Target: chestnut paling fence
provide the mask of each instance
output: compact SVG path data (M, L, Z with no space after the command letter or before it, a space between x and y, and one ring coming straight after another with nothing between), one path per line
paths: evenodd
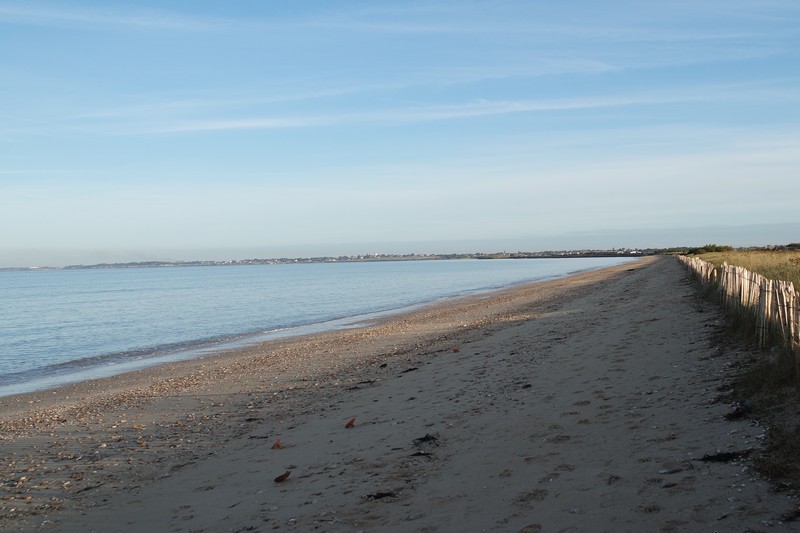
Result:
M732 311L754 318L756 322L759 342L763 348L775 335L779 335L784 339L800 370L800 296L791 282L770 279L741 267L725 264L717 269L712 264L697 257L678 256L679 260L692 272L702 285L718 289L724 305Z

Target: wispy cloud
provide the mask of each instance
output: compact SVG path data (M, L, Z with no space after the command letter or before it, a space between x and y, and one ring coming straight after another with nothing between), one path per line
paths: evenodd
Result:
M771 35L752 28L750 22L754 16L764 15L765 8L782 11L798 11L798 3L790 1L762 2L758 1L720 2L716 5L674 1L664 5L652 4L641 10L634 4L623 10L619 5L606 7L576 6L582 17L570 17L570 22L564 22L564 11L550 6L535 5L529 2L505 2L488 7L485 3L462 0L457 2L406 2L402 4L374 3L356 8L343 9L331 8L304 19L296 20L298 24L341 31L389 34L455 34L476 35L487 34L512 35L523 42L553 42L554 38L560 43L597 42L609 43L700 42L728 42ZM713 26L703 25L690 30L681 22L695 19L703 15L714 21Z
M5 123L0 130L5 135L41 135L54 136L74 133L121 136L128 135L181 134L196 132L248 130L269 130L330 127L364 124L410 124L531 113L554 113L581 110L650 106L680 105L708 101L718 104L725 102L798 102L800 94L786 87L795 87L797 79L779 79L725 84L704 84L629 94L587 95L567 98L507 99L496 98L455 101L451 103L400 106L386 104L397 98L396 90L402 90L403 84L350 85L314 91L267 94L219 94L216 98L209 95L192 98L164 99L151 98L141 103L86 110L64 116L3 117ZM464 71L462 79L479 78L488 79L492 74L509 75L513 71L501 69L494 71ZM292 112L282 103L299 103ZM333 106L328 102L313 102L327 98L337 99ZM360 96L371 91L375 93L366 99ZM420 80L405 82L410 87Z
M371 93L387 95L394 92L423 88L437 88L471 84L513 78L531 78L567 74L597 74L619 70L615 66L598 60L569 57L541 56L529 59L525 65L510 64L506 65L456 66L422 69L412 72L406 72L394 79L357 83L350 81L310 90L297 88L298 82L288 83L284 89L266 88L261 92L251 89L246 93L225 90L173 98L168 95L129 95L130 104L113 105L79 112L62 117L69 120L82 119L121 119L155 115L170 115L200 113L217 110L250 109L275 104L315 101ZM303 84L314 85L314 81L306 80ZM280 86L280 81L272 84Z
M566 99L516 100L478 100L452 104L399 107L388 107L367 111L339 112L291 115L272 113L259 115L251 110L232 109L221 102L181 101L85 113L51 121L38 120L40 127L46 127L50 135L54 133L54 127L67 131L82 131L88 133L116 135L139 135L244 130L269 130L293 128L326 127L364 123L387 124L409 124L541 112L553 112L633 106L678 104L718 98L719 91L698 91L668 94L624 95L612 97L590 97ZM28 131L39 129L32 125Z
M138 117L164 115L170 116L218 110L227 110L239 108L252 108L258 106L295 102L304 102L377 90L398 89L408 84L367 84L365 85L346 85L311 91L292 91L288 89L270 94L219 94L215 96L207 94L195 97L173 98L165 98L161 96L145 96L135 97L142 102L90 110L63 117L68 120L83 119L129 119Z
M566 100L516 100L500 101L486 100L448 105L437 105L384 109L375 111L286 117L275 117L204 119L191 119L179 121L167 121L125 128L117 129L116 134L150 134L199 132L203 131L273 129L330 126L363 123L383 123L388 124L432 122L522 113L549 112L617 107L637 105L676 103L703 99L699 96L688 97L674 96L642 96L638 97L596 98Z
M231 130L261 130L299 128L330 125L337 123L337 119L333 117L299 117L277 118L264 117L259 118L223 119L191 120L151 125L144 125L140 131L134 127L131 131L120 131L116 134L149 134L184 133Z
M78 27L105 30L112 30L121 28L147 30L191 31L196 32L214 31L231 26L233 21L225 19L217 19L198 17L160 10L96 8L90 9L43 4L33 5L29 3L6 2L0 5L0 21L18 24L65 27Z

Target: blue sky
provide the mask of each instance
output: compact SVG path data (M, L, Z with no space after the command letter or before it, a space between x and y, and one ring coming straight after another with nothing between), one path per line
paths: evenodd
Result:
M405 253L690 245L724 241L736 245L800 242L800 3L795 0L655 1L412 1L52 2L0 0L0 266L162 259L207 259L398 252Z

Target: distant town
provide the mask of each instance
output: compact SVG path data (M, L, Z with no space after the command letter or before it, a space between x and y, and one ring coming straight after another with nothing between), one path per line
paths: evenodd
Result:
M471 259L515 259L601 257L612 257L627 256L634 257L664 253L666 250L621 248L608 250L573 250L530 252L460 253L462 254L384 254L376 253L334 257L330 256L295 258L243 259L215 261L209 260L181 261L150 261L119 263L103 263L88 265L73 265L60 267L38 266L11 268L0 268L0 271L53 270L98 269L151 268L197 267L243 265L262 265L314 263L338 263L394 261L448 260Z

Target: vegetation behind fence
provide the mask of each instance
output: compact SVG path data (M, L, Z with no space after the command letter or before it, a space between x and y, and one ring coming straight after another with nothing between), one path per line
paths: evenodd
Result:
M800 370L800 296L791 282L771 279L744 268L723 263L718 269L713 264L696 257L678 256L679 260L685 265L704 286L718 289L726 308L755 320L760 345L765 346L776 334L784 339Z
M800 243L793 245L797 249L787 250L760 249L754 250L743 250L711 251L703 253L689 254L684 255L695 255L719 268L726 262L730 265L736 265L760 274L770 279L789 281L793 283L796 290L800 291Z

